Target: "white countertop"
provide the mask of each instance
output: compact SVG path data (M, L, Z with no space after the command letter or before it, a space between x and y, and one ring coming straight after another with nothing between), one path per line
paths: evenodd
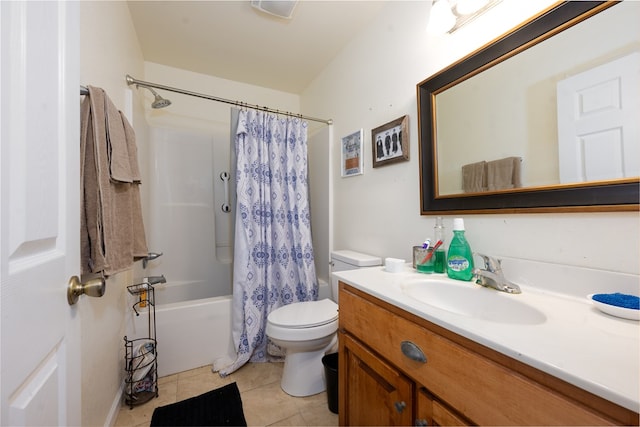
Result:
M518 299L544 313L546 321L536 324L514 324L478 319L446 311L419 301L405 294L402 289L402 283L412 279L429 278L447 278L440 274L427 275L418 273L408 263L402 273L388 273L384 267L373 267L333 273L333 276L358 289L458 334L566 381L599 396L636 412L640 410L640 322L614 317L603 313L596 309L587 298L555 293L544 289L520 285L523 293L514 295L503 293L505 297ZM478 286L473 282L454 281L471 287Z

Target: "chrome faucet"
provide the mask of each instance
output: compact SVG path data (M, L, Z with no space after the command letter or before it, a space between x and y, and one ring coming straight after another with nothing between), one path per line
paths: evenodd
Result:
M166 280L163 274L160 276L152 276L146 277L143 281L143 283L147 283L150 285L155 285L161 283L166 283Z
M501 266L501 260L479 253L474 254L484 259L485 269L474 268L473 273L476 278L476 283L486 287L489 287L504 292L515 294L521 293L521 290L519 286L507 280L504 276Z

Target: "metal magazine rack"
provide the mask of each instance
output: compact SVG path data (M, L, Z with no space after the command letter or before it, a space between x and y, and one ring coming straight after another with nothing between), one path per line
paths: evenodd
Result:
M154 288L149 282L127 286L127 291L138 299L132 307L137 316L146 314L148 322L147 336L142 338L130 339L126 336L124 337L125 345L125 368L126 372L125 383L125 402L130 408L147 402L158 395L157 351Z

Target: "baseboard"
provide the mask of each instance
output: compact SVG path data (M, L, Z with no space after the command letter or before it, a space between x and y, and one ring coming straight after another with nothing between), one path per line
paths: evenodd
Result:
M116 421L120 410L122 406L121 404L123 397L125 385L124 380L120 388L113 401L106 420L105 419L104 427L113 427Z

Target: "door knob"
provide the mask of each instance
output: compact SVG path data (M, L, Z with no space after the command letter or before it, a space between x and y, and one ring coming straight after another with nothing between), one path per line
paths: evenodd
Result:
M100 297L104 295L106 283L104 277L91 279L84 283L81 282L77 275L70 278L67 291L67 298L69 305L74 305L78 300L80 295L84 294L91 297Z

